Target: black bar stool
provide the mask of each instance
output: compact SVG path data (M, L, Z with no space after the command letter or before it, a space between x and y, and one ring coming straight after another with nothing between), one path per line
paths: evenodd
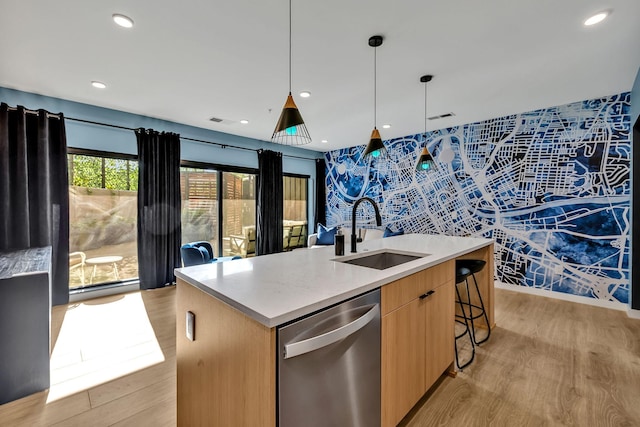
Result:
M473 362L475 355L475 347L470 319L465 310L465 303L463 303L458 286L459 285L464 283L468 293L467 278L472 274L470 269L463 267L460 268L456 267L456 284L455 288L456 292L456 302L458 305L462 314L455 314L455 322L463 326L464 330L460 333L455 333L455 341L454 339L456 366L461 370ZM457 343L458 339L464 338L468 334L471 347L471 357L465 363L461 364Z
M468 269L473 279L475 290L478 297L478 301L479 305L471 303L468 276L464 279L467 287L467 300L461 303L469 308L469 312L468 322L470 320L473 342L477 345L483 343L489 339L491 332L488 316L481 296L475 274L481 271L487 263L483 260L473 259L462 259L460 260L456 260L456 271L463 269ZM487 335L478 341L476 333L477 331L474 322L475 319L481 318L483 317L487 326Z

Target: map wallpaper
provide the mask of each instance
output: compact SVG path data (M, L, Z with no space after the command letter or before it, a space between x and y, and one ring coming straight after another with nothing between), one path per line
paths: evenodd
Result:
M373 198L379 205L385 225L394 230L403 229L405 233L423 233L486 237L495 239L496 279L504 283L628 304L630 281L630 169L631 153L630 92L617 95L533 111L426 133L427 145L436 161L437 168L429 173L415 171L415 165L424 141L423 133L385 141L388 159L362 160L364 145L326 152L327 225L341 225L350 230L351 208L356 199L365 196ZM374 212L368 203L362 203L358 210L358 227L374 227Z

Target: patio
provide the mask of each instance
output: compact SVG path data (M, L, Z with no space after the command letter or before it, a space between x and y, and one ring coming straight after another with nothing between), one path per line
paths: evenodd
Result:
M70 269L69 282L70 289L79 288L90 285L90 280L94 266L86 263L86 260L93 258L112 256L118 256L123 258L116 263L119 280L124 280L133 279L138 277L138 262L136 241L113 245L106 245L100 248L81 251L85 255L85 265ZM93 284L113 282L115 280L113 268L111 263L106 263L97 266ZM81 276L84 271L84 284Z

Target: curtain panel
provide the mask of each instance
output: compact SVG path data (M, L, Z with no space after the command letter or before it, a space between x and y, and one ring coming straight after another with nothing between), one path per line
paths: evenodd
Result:
M37 247L51 246L51 263L52 305L68 304L69 296L69 272L68 268L69 246L69 195L67 165L67 148L64 118L62 114L53 114L41 109L37 111L28 110L21 106L13 108L2 102L0 106L0 251L7 251Z
M317 233L317 225L318 223L326 225L326 167L325 158L320 159L316 159L316 175L315 179L316 183L316 191L315 210L314 214L315 220L314 229Z
M161 132L140 128L135 131L137 140L139 168L138 195L138 220L137 227L140 289L152 289L166 286L175 282L174 269L180 267L181 218L180 179L180 138L178 134Z
M282 153L266 150L258 150L258 163L259 167L257 183L257 223L256 254L261 255L282 252L283 248L283 178Z

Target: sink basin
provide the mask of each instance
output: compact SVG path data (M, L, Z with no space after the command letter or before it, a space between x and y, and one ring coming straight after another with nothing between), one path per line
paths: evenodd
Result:
M424 254L406 253L390 251L384 251L361 256L342 259L334 259L334 261L346 263L354 265L382 270L416 260L429 255L430 254Z

